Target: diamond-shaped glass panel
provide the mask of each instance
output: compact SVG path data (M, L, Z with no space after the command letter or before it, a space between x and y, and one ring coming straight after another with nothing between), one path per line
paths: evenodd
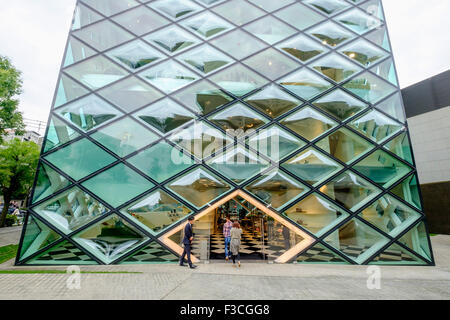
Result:
M259 9L252 5L246 2L239 0L229 0L211 10L239 26L240 26L256 19L266 14L263 10Z
M428 233L424 222L421 222L414 227L399 239L398 242L404 245L420 255L429 261L431 261L431 250L430 245L428 241Z
M245 187L246 190L265 203L278 211L305 193L309 191L309 188L298 181L279 170L275 169L263 175Z
M281 165L282 167L303 180L314 186L318 185L341 170L343 166L339 164L314 148L311 147L307 149L289 159Z
M186 68L177 63L173 61L168 61L160 64L156 66L146 70L140 74L146 80L159 89L168 94L181 88L200 78L197 75Z
M362 211L359 216L373 225L382 231L388 234L392 237L395 237L412 225L422 217L422 214L414 210L392 197L393 196L386 195L376 201L371 205Z
M389 243L389 239L376 231L358 219L354 218L340 227L340 228L325 238L326 242L359 264L363 263L378 251L380 250Z
M361 98L370 103L374 104L391 94L395 92L397 88L375 76L367 72L366 72L354 78L343 86Z
M255 176L256 174L260 173L269 167L270 163L253 153L239 145L234 147L233 147L226 150L222 153L206 161L206 164L234 182L240 184Z
M169 17L174 20L183 17L183 18L196 12L202 9L199 5L195 4L193 1L183 0L161 0L150 3L150 7Z
M402 133L393 139L385 145L384 144L384 148L390 151L395 154L402 159L407 161L411 164L413 164L413 158L412 154L411 143L408 137L407 133Z
M122 115L122 113L98 97L93 95L90 95L86 97L55 110L56 113L76 126L83 131L87 132L101 125L105 124Z
M166 134L179 127L194 119L195 115L191 112L176 103L168 98L167 98L153 104L146 108L135 113L133 116L141 120L145 123L156 129L163 134Z
M372 65L381 59L385 58L388 54L387 52L382 50L376 46L365 40L361 38L339 49L339 52L347 56L351 59L357 62L366 67Z
M180 23L188 29L196 33L205 38L209 38L217 35L225 31L229 30L233 28L233 26L218 16L210 12L205 12L185 20Z
M286 216L297 224L313 233L319 237L335 226L339 224L349 216L348 213L316 193L314 193L287 209L283 214Z
M344 121L355 115L368 107L367 104L357 99L340 89L337 89L314 101L313 104L317 107L338 119Z
M71 37L68 42L66 51L64 65L62 66L66 67L75 63L81 61L90 57L96 54L96 51L86 45L80 41L73 37Z
M382 78L388 81L395 86L399 86L397 78L393 60L394 59L390 58L382 62L371 68L370 67L370 71Z
M391 52L391 49L388 36L386 27L382 26L364 35L364 37L389 52Z
M76 186L33 208L33 211L38 214L53 225L59 230L66 234L69 234L99 217L105 214L109 211L104 205L96 200Z
M38 264L51 265L74 265L72 264L81 265L97 265L98 263L85 253L80 250L80 249L70 242L65 240L54 246L51 247L43 253L25 263L27 264L34 265Z
M55 98L54 109L66 103L74 100L88 93L89 91L78 83L71 79L65 74L61 74L61 78L57 88L57 93Z
M416 175L411 175L404 180L399 184L390 190L390 192L404 200L414 206L421 210L422 210L421 197L420 199L419 187Z
M186 52L179 56L178 59L184 62L195 69L197 71L207 74L225 66L233 61L232 59L224 54L208 45L202 45Z
M92 138L96 139L100 143L121 157L125 157L129 154L138 150L158 139L157 135L138 123L134 120L128 117L115 122L103 128L92 134Z
M82 0L82 1L103 14L108 16L113 15L139 5L139 3L134 0L123 0L119 1L115 0Z
M129 77L97 92L103 97L127 112L131 112L137 109L153 102L161 98L164 95L143 81L135 77Z
M247 145L260 153L265 155L273 161L277 162L284 158L293 152L306 145L307 144L295 136L282 129L278 125L273 125L267 128L257 132L259 133L248 138Z
M393 157L384 151L378 150L356 164L355 164L353 168L370 179L386 188L389 187L412 171L412 169L407 165Z
M73 240L100 259L105 263L111 263L148 240L150 239L125 220L117 215L115 214L110 216L74 236Z
M72 26L72 30L77 30L82 28L86 26L87 25L94 23L102 19L103 19L103 17L86 6L81 3L78 3L75 9L75 11Z
M332 53L315 61L309 64L309 67L313 68L327 77L336 82L339 83L347 79L353 75L361 71L362 68L350 62L346 59L335 53Z
M215 200L227 192L231 190L231 186L223 180L204 168L199 167L192 170L173 181L167 184L167 188L168 188L197 208L200 208L209 203Z
M152 147L141 152L127 160L131 164L158 182L161 183L166 180L184 170L188 168L194 164L194 160L172 146L165 142L161 142Z
M302 137L311 141L317 138L337 126L337 122L328 118L310 107L306 107L292 114L280 121L280 123L287 127Z
M374 107L386 113L391 116L395 119L403 123L407 122L406 121L406 117L405 112L403 106L401 93L399 92L398 92L387 99L376 105Z
M322 44L327 45L333 47L337 46L354 38L355 37L352 33L341 27L335 23L330 21L321 24L308 30L307 33L320 40Z
M58 118L52 115L48 129L47 135L44 144L44 152L47 152L78 137L79 133L74 130Z
M268 16L253 22L243 28L251 34L256 36L262 40L272 45L291 36L296 33L295 29L286 24L279 20L271 16Z
M368 265L426 265L426 262L421 259L397 244L394 243L373 259Z
M211 76L210 80L227 91L236 96L242 96L250 92L267 84L268 80L260 76L246 67L240 64L236 64Z
M279 0L275 1L269 0L248 0L251 2L255 5L269 12L274 11L291 3L295 1L296 0Z
M297 36L281 43L277 45L278 48L283 50L303 62L305 62L317 56L325 53L329 51L326 47L304 35L305 34L301 34Z
M263 112L272 118L276 118L296 107L302 104L302 102L281 89L275 85L271 85L256 93L245 99L246 102Z
M324 20L325 17L311 9L298 2L296 2L290 6L277 11L274 15L298 29L303 30ZM301 19L298 18L301 17Z
M166 19L144 6L141 6L126 12L120 15L113 17L113 20L135 34L140 36L154 30L162 27L168 24L169 20Z
M309 249L305 252L299 255L294 262L300 264L350 264L337 254L324 246L318 243Z
M195 44L199 43L200 40L188 32L176 26L172 25L159 31L152 33L144 38L145 40L150 42L170 54L176 53L181 51Z
M144 178L133 170L121 163L97 175L82 183L82 185L112 206L117 207L150 189L154 186L151 182Z
M113 82L121 79L128 74L125 70L121 68L103 56L96 56L77 64L73 65L64 70L67 73L91 89L97 89L105 86Z
M46 156L45 159L76 180L78 180L114 162L116 159L108 153L87 139L82 139L71 144Z
M173 263L179 263L179 258L174 254L170 251L158 243L154 241L149 245L135 253L121 262L119 264L153 264L166 263L164 264Z
M335 20L339 21L343 25L355 32L362 34L370 30L380 27L383 24L380 20L371 15L369 15L358 9L354 8L336 17Z
M41 162L39 169L33 196L33 203L41 200L53 194L58 191L68 187L71 183L68 179L62 176L49 166Z
M236 136L240 136L239 132L244 132L247 134L251 131L257 129L269 121L265 118L241 103L237 103L210 117L208 119L212 122L219 126L225 131L230 131L230 133L236 133Z
M170 140L195 156L199 159L205 158L216 152L216 153L221 150L227 145L233 142L233 139L227 136L220 131L207 125L203 122L196 122L195 124L171 136Z
M293 73L282 79L277 82L291 92L304 99L307 100L311 99L329 89L333 87L333 85L315 73L305 68Z
M389 139L404 128L404 126L375 110L371 110L351 122L349 125L351 127L358 131L377 143L381 143Z
M87 27L74 32L73 34L85 42L92 47L100 51L103 51L118 45L132 39L133 37L130 33L121 28L115 24L107 20L102 21L94 24Z
M365 154L372 150L375 146L369 142L358 135L345 128L341 128L323 139L316 143L317 146L326 151L334 157L348 164L363 156Z
M334 178L329 182L320 188L320 191L325 194L339 204L348 209L354 212L367 203L372 199L381 193L381 190L364 179L351 172L346 172Z
M165 56L140 40L136 40L125 45L108 52L107 55L115 60L121 64L125 67L132 71L136 71L145 66L148 66L164 58Z
M172 225L191 213L191 210L173 198L165 192L159 189L156 191L143 197L127 207L121 210L122 213L130 215L135 223L147 230L151 233L156 235L159 234Z
M204 80L203 80L192 85L178 93L171 96L180 103L193 110L199 114L204 115L209 113L234 100L234 99L222 92L219 88Z
M243 61L244 65L245 64L254 70L256 70L269 79L274 80L300 67L298 63L288 58L284 55L278 51L272 48L270 48L253 56Z
M249 33L245 32L240 29L237 29L218 37L211 40L210 43L224 51L236 59L243 59L248 56L267 47L267 44L251 35Z
M319 11L328 15L332 15L349 7L351 5L350 4L343 0L305 0L304 2L308 4Z

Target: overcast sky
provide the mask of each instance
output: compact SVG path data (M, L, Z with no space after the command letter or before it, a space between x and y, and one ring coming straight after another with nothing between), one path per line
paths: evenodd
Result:
M68 33L76 0L0 0L0 55L5 55L11 58L15 66L23 72L24 86L24 93L21 97L20 110L24 112L25 118L46 121L50 107ZM450 15L450 0L383 0L401 87L405 87L444 71L450 69L450 45L448 34L449 29L448 22Z

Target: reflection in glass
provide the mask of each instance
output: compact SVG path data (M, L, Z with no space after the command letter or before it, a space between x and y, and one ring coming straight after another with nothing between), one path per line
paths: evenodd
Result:
M338 119L344 121L368 107L367 104L353 97L347 93L340 89L337 89L314 101L313 104L317 107Z
M315 73L305 68L293 73L282 79L277 82L286 89L300 97L306 100L309 100L329 89L333 87L333 85L325 80L321 77Z
M46 138L44 144L44 152L47 152L78 137L79 133L74 130L56 117L52 115L50 122Z
M71 183L68 179L62 176L49 166L43 163L41 163L38 170L38 174L34 190L33 199L33 203L41 200L69 186Z
M267 16L249 24L244 27L245 30L271 45L272 45L291 36L296 33L295 29L275 18L271 16Z
M290 54L303 62L305 62L315 57L328 51L328 49L319 43L302 34L281 43L277 47Z

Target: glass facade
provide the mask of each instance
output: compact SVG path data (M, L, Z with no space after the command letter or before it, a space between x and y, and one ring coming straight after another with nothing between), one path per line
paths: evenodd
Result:
M417 174L383 11L381 0L78 0L57 86L16 263L20 265L173 263L178 261L183 226L189 216L195 216L198 239L194 246L194 261L207 260L221 252L213 252L214 240L210 226L216 223L215 210L231 203L251 218L268 250L263 255L268 262L295 263L433 265L434 261L418 186Z

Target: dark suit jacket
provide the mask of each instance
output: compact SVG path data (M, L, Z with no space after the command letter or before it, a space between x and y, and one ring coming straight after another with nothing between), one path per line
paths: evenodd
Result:
M192 226L190 223L187 223L184 229L184 233L183 244L191 244L190 238L193 237L193 233Z

